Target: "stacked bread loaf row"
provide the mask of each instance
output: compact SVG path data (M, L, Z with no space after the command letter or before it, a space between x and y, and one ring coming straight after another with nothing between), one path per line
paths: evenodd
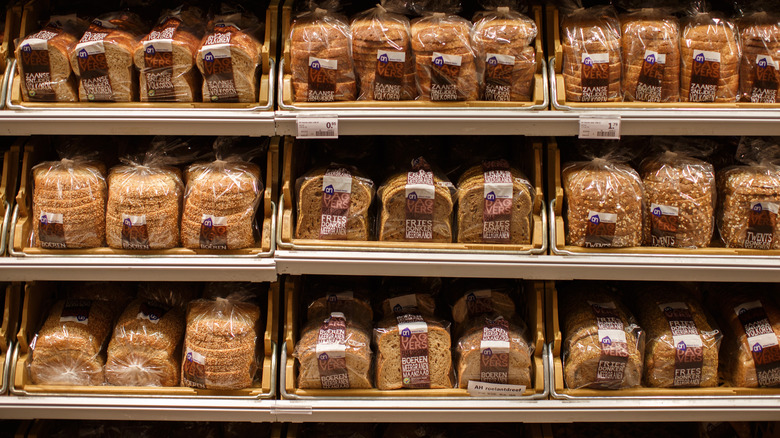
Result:
M259 39L262 27L257 18L248 14L216 15L208 21L200 8L184 5L172 10L165 10L151 32L137 15L127 12L118 12L101 15L90 23L71 17L54 17L42 30L29 35L18 45L16 52L22 89L22 98L27 101L72 102L130 102L137 101L150 102L256 102L258 98L257 69L261 62L260 55L262 44Z
M437 13L409 21L405 16L390 12L380 5L355 16L349 25L345 17L320 9L302 14L294 21L290 35L290 45L293 97L298 102L322 102L360 100L396 101L417 99L433 101L530 101L533 90L533 77L536 71L536 54L532 45L538 31L534 22L526 17L507 8L478 15L474 24L456 15Z

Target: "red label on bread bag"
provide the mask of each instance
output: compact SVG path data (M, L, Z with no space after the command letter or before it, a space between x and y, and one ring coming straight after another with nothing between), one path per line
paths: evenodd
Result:
M636 101L649 102L661 102L662 98L662 82L664 74L666 55L649 50L647 50L644 57L641 68L634 97Z
M396 101L401 100L402 85L405 71L406 52L377 50L377 62L375 79L374 84L374 100L387 101Z
M179 18L171 17L153 29L143 43L144 51L144 68L142 72L146 81L146 99L150 101L161 101L176 100L173 82L173 38L181 22Z
M349 170L341 167L328 168L323 177L320 234L320 239L347 239L347 222L351 198L352 178Z
M346 362L346 322L344 314L340 313L334 312L324 321L319 330L316 347L317 362L321 385L323 389L348 389L350 385Z
M754 249L771 249L774 242L774 232L778 218L778 213L780 210L780 204L769 201L754 201L750 203L750 210L748 216L748 229L747 227L744 243L744 247Z
M736 314L746 335L745 341L754 361L757 381L760 387L780 386L780 341L774 331L773 326L761 302L755 301L743 303L733 309Z
M675 247L679 221L679 208L675 207L652 203L650 211L652 246L663 247Z
M201 249L211 249L224 250L228 249L227 240L227 218L204 214L202 214L201 225L199 240Z
M67 247L64 232L63 214L52 213L48 212L41 212L39 219L39 235L38 237L42 248L57 249L64 249Z
M581 66L582 102L606 102L609 97L609 68L610 64L609 53L582 53Z
M597 368L595 381L599 386L612 387L621 385L625 377L625 370L628 360L629 354L624 325L617 311L614 302L602 303L588 302L595 317L598 330L598 337L601 353Z
M337 83L338 60L324 59L323 58L309 57L308 66L308 88L307 101L312 102L331 102L335 100L336 87Z
M778 67L778 63L771 56L765 55L761 55L756 57L756 64L754 68L755 75L750 97L752 103L775 103L780 82Z
M74 322L85 325L89 323L89 317L92 304L92 300L76 299L69 299L65 301L60 317L60 322Z
M511 101L511 96L512 75L514 71L515 57L510 55L487 53L485 63L485 84L484 99L487 101Z
M26 93L26 99L32 101L55 101L56 97L52 85L48 47L48 41L60 34L62 30L52 25L47 25L44 29L26 38L20 45L21 59L19 60L23 74L24 89Z
M109 34L99 21L92 23L80 40L75 49L80 73L80 80L83 91L88 101L113 101L113 94L111 80L109 74L109 67L104 45L104 40Z
M413 165L414 171L407 173L407 182L405 186L406 204L405 227L405 240L417 241L433 239L433 225L435 198L434 176L424 159L418 158Z
M231 51L231 41L233 34L239 31L234 25L216 24L212 34L208 36L199 53L203 63L205 85L212 102L238 102L239 98L235 83Z
M612 246L617 224L617 214L593 211L589 211L588 216L588 220L586 228L584 247L589 248L604 248Z
M431 65L431 78L430 101L451 101L464 100L458 91L458 82L462 61L462 57L458 55L449 55L433 51Z
M672 337L672 345L675 351L675 361L673 387L682 386L688 387L701 385L702 371L704 357L704 349L703 342L688 305L682 302L661 303L659 307L669 324Z
M182 383L187 386L205 389L206 387L206 372L205 357L201 354L194 351L189 348L186 348L184 362L182 368Z
M427 324L422 316L418 314L397 315L400 343L402 382L403 388L430 388L429 345L429 337Z
M482 162L484 187L483 227L483 241L494 243L509 243L511 239L511 221L512 217L513 185L509 164L506 160L497 160Z
M486 318L483 327L480 345L480 382L504 384L508 383L509 365L509 352L510 348L509 327L508 321L499 316L497 319L493 320Z
M717 97L717 90L720 77L720 65L721 57L719 52L715 52L696 50L693 55L689 95L690 102L714 102Z
M123 249L138 249L145 250L150 248L149 242L149 238L145 215L134 216L122 214L122 229L121 233L122 245Z

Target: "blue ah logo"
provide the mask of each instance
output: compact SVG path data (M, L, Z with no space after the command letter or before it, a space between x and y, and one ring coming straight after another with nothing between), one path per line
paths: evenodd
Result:
M338 297L335 295L332 294L328 296L327 299L328 302L336 302L338 301Z
M329 195L333 195L335 191L332 185L327 185L329 186L325 187L324 192Z
M40 219L40 223L44 225L48 224L48 219L47 215L42 215Z
M705 57L703 53L698 53L700 54L696 55L695 60L697 63L701 63L705 62Z
M148 316L150 321L156 321L160 319L159 315L158 315L154 313L150 313Z
M315 70L320 70L321 66L320 62L319 61L315 61L311 63L311 68Z
M132 223L130 219L129 218L125 218L123 222L123 225L128 226L132 226Z
M155 55L156 53L156 52L155 48L151 45L149 45L146 49L146 54L151 55Z
M408 328L406 328L401 331L401 336L404 337L411 337L411 330Z
M655 55L653 54L651 54L646 57L645 62L652 65L655 64L656 60Z
M442 56L439 56L433 60L433 64L439 67L443 66L444 64L444 60Z
M738 312L738 315L741 315L747 312L747 309L743 308L740 308Z
M761 58L758 62L758 66L761 68L766 68L768 64L767 59L765 58Z
M486 348L483 352L482 354L489 357L493 355L492 350L491 348Z
M476 297L474 293L471 293L467 295L466 300L468 302L474 302L476 301Z
M759 203L758 203L752 207L753 211L758 213L762 212L762 205Z
M203 225L207 227L207 228L211 228L213 227L213 223L212 218L208 218L203 221Z
M677 349L681 351L686 351L687 347L687 346L684 341L680 341L677 345Z
M494 192L491 191L491 192L487 194L485 199L488 201L494 202L497 198Z
M87 316L85 315L78 315L77 318L77 320L82 322L87 320Z
M497 63L497 59L495 56L490 58L487 61L488 64L492 66L496 66L498 62Z
M192 352L188 352L186 356L186 360L189 362L192 362L193 360Z
M379 56L379 61L385 64L386 64L389 62L389 58L386 53Z
M27 44L23 46L22 46L21 50L24 52L28 53L32 51L31 45Z
M395 313L399 313L403 311L403 309L401 305L400 304L396 304L393 308L393 310Z
M763 349L761 345L758 343L757 343L753 346L752 351L755 353L761 353Z
M322 361L326 361L330 358L329 357L327 353L323 353L319 355L319 360Z
M408 200L415 201L418 199L416 192L411 192L408 196Z
M591 66L593 65L593 61L592 58L588 57L587 57L583 60L583 64L587 66Z
M207 62L214 62L215 58L212 52L208 52L204 57L204 61Z
M594 224L594 225L598 225L600 223L600 219L598 215L595 215L591 217L590 222Z
M602 344L607 345L611 345L612 341L611 340L608 336L605 336L601 341Z
M78 54L78 57L84 59L88 57L88 54L86 50L85 49L81 49Z
M657 207L652 210L652 214L657 217L661 217L662 213L662 212L660 208L661 207Z

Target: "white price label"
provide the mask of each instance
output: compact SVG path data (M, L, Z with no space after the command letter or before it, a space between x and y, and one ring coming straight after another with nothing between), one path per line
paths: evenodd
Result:
M526 386L522 385L501 384L481 382L479 381L469 381L467 390L471 396L521 396L526 390Z
M579 138L584 139L620 139L621 118L617 117L612 118L592 117L581 117L579 120Z
M297 134L296 138L313 139L334 139L338 138L338 120L337 116L302 117L300 116L296 118L297 124Z

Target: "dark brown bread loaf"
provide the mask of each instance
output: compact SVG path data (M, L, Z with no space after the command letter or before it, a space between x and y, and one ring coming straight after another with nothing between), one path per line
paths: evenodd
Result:
M680 97L682 102L736 102L739 87L739 67L741 52L738 42L738 33L733 23L710 14L702 13L689 18L682 32L681 45L681 86Z

